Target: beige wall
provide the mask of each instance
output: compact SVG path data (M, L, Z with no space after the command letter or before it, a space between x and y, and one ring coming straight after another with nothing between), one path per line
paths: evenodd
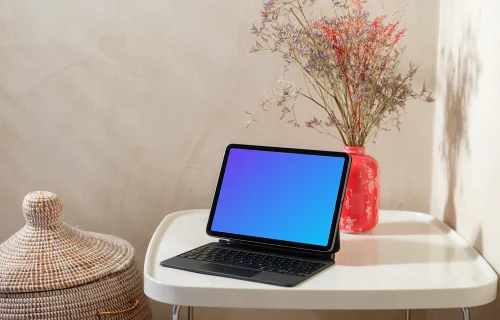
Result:
M498 17L500 10L500 2L493 0L476 1L458 0L440 0L440 11L439 54L437 67L439 94L434 121L434 152L431 209L432 214L446 221L479 250L496 270L500 272L500 252L498 248L500 243L500 217L495 204L500 195L498 162L500 156L498 142L500 135L497 122L500 116L500 104L498 100L500 64L498 57L500 46L498 31L500 24ZM474 309L473 318L484 319L500 319L500 301L498 300L486 307ZM440 319L437 315L428 319Z
M243 130L246 117L243 110L255 111L262 92L281 74L278 56L252 55L245 52L252 42L248 27L259 18L260 1L192 1L154 0L138 1L56 0L50 1L2 0L0 7L0 242L23 226L20 206L24 194L32 190L43 189L56 192L65 203L64 220L83 229L115 234L130 241L137 248L137 258L141 263L151 234L164 215L180 209L209 207L224 145L234 142L327 149L341 149L337 141L305 129L293 129L277 120L279 114L273 111L261 117L259 125ZM367 150L380 161L382 185L382 207L429 212L431 205L431 186L436 195L443 191L443 197L432 197L432 212L440 213L447 194L445 175L431 180L431 170L442 172L438 142L433 150L433 135L438 141L443 131L442 116L437 115L433 133L434 105L414 102L408 104L401 132L384 133ZM409 28L405 41L408 46L405 63L412 59L422 63L417 82L427 79L433 85L436 67L439 3L434 0L413 1L403 14L403 25ZM460 231L473 241L476 234L481 235L479 244L490 252L489 257L496 266L500 264L493 252L492 218L496 215L485 197L494 195L494 188L486 194L468 187L474 198L456 197L458 207L467 204L457 216ZM302 312L196 309L197 319L256 319L327 319L345 316L354 318L393 319L402 318L402 312ZM480 155L495 142L487 139L486 126L469 144ZM373 1L374 11L378 12L382 4L389 10L405 8L406 3L395 0ZM299 105L299 117L304 120L315 111L304 102ZM168 307L155 304L155 315L170 313ZM495 98L478 106L493 111ZM484 186L495 186L491 174ZM468 170L468 182L478 179ZM480 210L470 209L477 200L481 206ZM482 218L482 232L477 231Z

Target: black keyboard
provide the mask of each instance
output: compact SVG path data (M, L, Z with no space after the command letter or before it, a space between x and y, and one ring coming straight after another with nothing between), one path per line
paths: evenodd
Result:
M179 257L240 267L249 269L273 272L297 276L305 277L325 266L325 263L283 257L269 254L253 252L235 249L231 249L209 246L203 246L179 255Z

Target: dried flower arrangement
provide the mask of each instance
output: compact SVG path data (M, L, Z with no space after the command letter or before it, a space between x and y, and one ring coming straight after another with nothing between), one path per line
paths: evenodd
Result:
M298 97L303 97L324 110L325 119L314 118L306 122L306 126L319 132L340 138L330 132L329 128L336 128L343 143L348 146L363 146L368 140L375 140L378 130L387 130L392 126L399 128L401 115L408 100L419 99L429 102L435 101L424 83L420 91L413 91L412 82L418 67L411 62L407 74L401 74L398 68L403 49L396 47L407 30L399 28L399 22L385 23L386 16L379 16L371 20L369 12L366 8L366 0L336 0L332 2L333 14L330 18L322 15L312 18L306 16L317 0L270 0L265 3L261 12L262 22L260 27L253 25L251 32L260 38L248 52L268 51L280 53L284 61L284 73L293 64L299 68L303 76L304 84L300 87L289 81L280 78L274 86L264 94L265 98L261 102L261 110L266 110L267 106L274 103L281 108L281 119L286 119L288 123L300 128L295 113L295 103ZM256 120L254 114L248 113L249 118L247 125Z

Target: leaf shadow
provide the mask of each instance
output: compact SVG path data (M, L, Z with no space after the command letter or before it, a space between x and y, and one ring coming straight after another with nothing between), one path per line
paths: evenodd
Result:
M468 130L469 106L471 99L475 94L477 90L477 80L481 72L481 66L479 60L474 32L469 24L463 34L460 42L457 47L442 48L441 53L442 67L446 71L444 87L441 89L444 99L444 125L441 149L441 155L445 165L447 186L448 192L445 205L443 218L444 222L454 229L457 227L456 206L455 192L460 192L458 168L459 170L459 161L463 153L468 156L470 153L470 148L468 138Z

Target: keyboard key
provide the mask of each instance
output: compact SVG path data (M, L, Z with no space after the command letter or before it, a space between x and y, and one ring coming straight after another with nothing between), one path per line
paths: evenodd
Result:
M205 246L180 254L179 257L201 261L213 262L250 269L263 271L276 272L289 275L304 277L312 273L325 266L325 263L307 261L268 254L256 253L243 250L239 250Z

